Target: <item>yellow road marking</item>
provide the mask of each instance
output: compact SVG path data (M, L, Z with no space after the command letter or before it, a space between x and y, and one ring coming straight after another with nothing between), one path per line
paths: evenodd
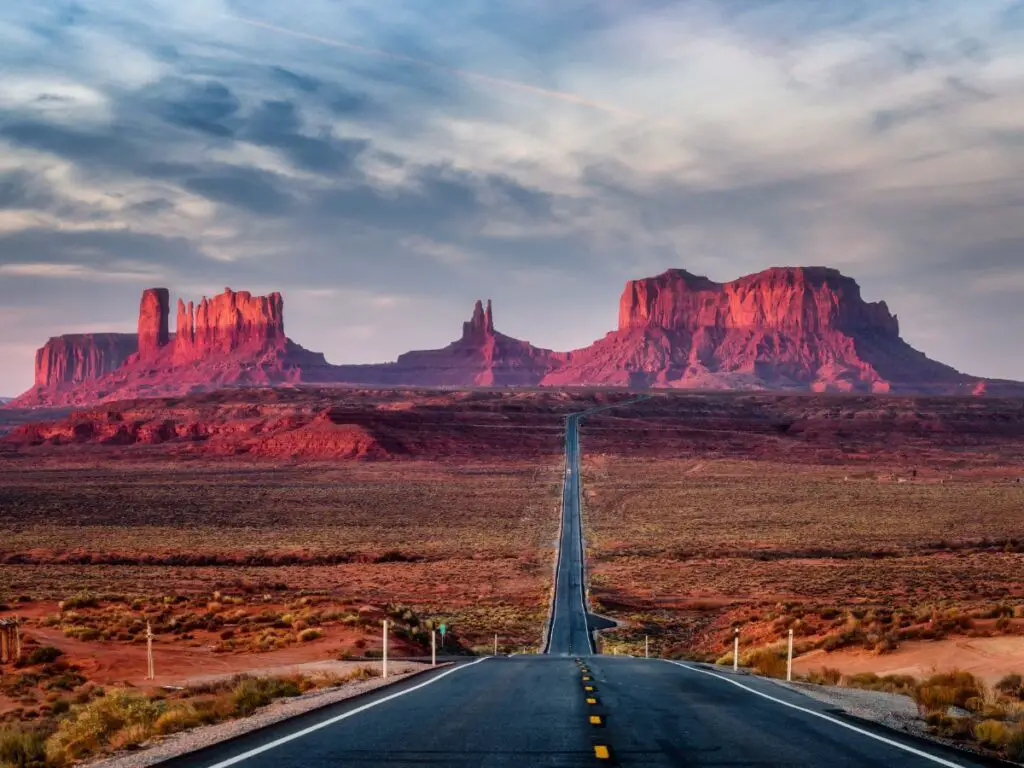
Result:
M590 724L595 725L602 725L602 719L600 715L590 715L589 720Z
M597 703L597 699L593 697L588 697L586 700L587 704L594 705L598 704Z
M584 675L582 678L583 681L591 681L592 678L590 676Z
M610 759L610 752L608 747L604 745L594 745L594 753L596 758L605 760Z
M594 691L595 690L593 686L588 686L590 685L584 687L585 691L590 692Z

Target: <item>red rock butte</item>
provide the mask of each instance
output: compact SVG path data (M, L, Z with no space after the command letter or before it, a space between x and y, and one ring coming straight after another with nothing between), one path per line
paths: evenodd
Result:
M557 353L497 332L491 302L477 301L460 337L443 348L404 353L393 363L365 365L329 365L322 355L303 348L285 336L283 296L276 292L264 297L230 290L197 303L178 299L175 334L169 333L170 292L164 288L147 289L142 295L137 334L82 334L52 338L37 352L35 386L11 404L15 407L77 404L138 397L178 395L228 386L333 383L381 386L608 386L712 389L1022 395L1024 384L970 377L925 356L900 339L898 320L883 302L865 302L856 281L827 267L783 267L720 283L677 269L627 283L618 303L618 327L586 348Z

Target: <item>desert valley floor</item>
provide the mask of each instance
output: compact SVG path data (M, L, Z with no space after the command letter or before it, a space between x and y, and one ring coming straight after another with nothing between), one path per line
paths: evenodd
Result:
M893 396L661 393L636 403L626 392L362 390L298 388L229 390L178 398L111 403L73 411L4 412L0 450L0 606L23 617L27 647L57 646L66 652L60 686L40 672L32 682L4 674L0 718L47 717L57 702L102 683L144 683L145 622L153 627L162 682L182 682L195 667L233 672L305 661L370 657L380 652L379 618L390 615L397 624L397 655L423 656L430 630L443 622L451 628L446 653L487 649L496 633L503 651L537 650L548 607L561 484L563 419L569 412L622 403L586 419L581 429L585 528L591 599L596 610L622 623L602 638L604 652L640 653L646 635L659 655L715 660L729 651L734 626L751 652L777 643L795 629L799 672L834 669L927 672L935 660L953 656L987 681L1024 662L1019 640L1024 631L1024 525L1024 410L1020 400Z

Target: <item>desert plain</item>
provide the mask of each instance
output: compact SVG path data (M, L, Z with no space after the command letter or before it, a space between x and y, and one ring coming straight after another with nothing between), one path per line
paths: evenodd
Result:
M0 615L21 617L26 660L1 672L0 720L45 725L104 686L193 685L337 663L332 674L370 675L381 650L380 621L391 619L394 657L428 657L430 632L443 623L449 628L442 654L489 653L496 634L501 653L536 652L547 616L560 503L564 415L601 405L616 405L584 420L581 433L589 599L594 610L620 623L600 639L605 653L642 653L645 639L659 656L725 661L739 628L745 663L771 665L762 652L779 648L793 629L799 675L893 673L922 677L957 666L991 685L1024 666L1024 407L1019 399L740 393L655 393L645 401L618 390L371 390L297 387L238 389L179 397L109 403L87 409L5 413L0 442ZM146 625L153 630L156 680L146 680Z

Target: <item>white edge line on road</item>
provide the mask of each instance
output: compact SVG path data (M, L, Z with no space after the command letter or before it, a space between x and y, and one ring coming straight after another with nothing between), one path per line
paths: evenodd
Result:
M783 700L764 693L740 682L720 674L706 670L673 660L665 660L669 663L690 671L705 674L736 686L752 694L769 700L781 705L827 721L862 735L943 766L950 768L964 768L961 764L953 762L891 739L879 735L823 713L812 710Z
M374 701L314 725L293 733L224 761L212 765L207 768L224 768L235 765L255 756L356 715L404 695L417 691L438 681L447 676L487 660L492 657L484 657L468 664L457 666L442 673L425 682Z

